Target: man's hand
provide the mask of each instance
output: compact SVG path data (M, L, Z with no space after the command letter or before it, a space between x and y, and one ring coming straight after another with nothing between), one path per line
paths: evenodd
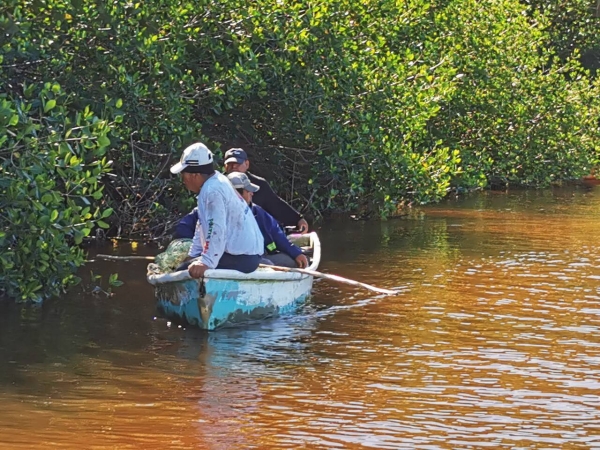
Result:
M307 221L303 218L302 218L298 221L297 225L297 229L298 229L300 234L306 234L309 230L309 226Z
M209 267L199 261L194 261L189 265L188 270L189 273L192 278L199 278L203 277L205 272L209 269Z
M303 269L308 267L308 261L307 257L303 254L300 254L295 260L298 265L299 268L303 268Z

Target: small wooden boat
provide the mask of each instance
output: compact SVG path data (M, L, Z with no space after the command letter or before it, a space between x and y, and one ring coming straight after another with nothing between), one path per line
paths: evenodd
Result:
M270 317L292 311L310 295L314 277L304 273L278 271L267 267L261 267L254 272L246 274L233 270L214 269L206 271L204 280L192 279L187 270L170 273L156 274L149 270L147 280L154 286L159 309L169 318L177 319L207 330ZM313 232L306 235L291 235L290 240L311 254L309 270L316 270L320 262L321 248L317 234Z

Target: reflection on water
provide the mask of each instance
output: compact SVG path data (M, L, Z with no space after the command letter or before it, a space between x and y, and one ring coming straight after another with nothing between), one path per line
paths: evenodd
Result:
M386 297L325 281L316 281L313 300L297 315L211 333L178 327L155 315L152 291L144 281L144 263L96 263L92 269L97 273L118 272L127 283L111 298L93 297L82 288L57 301L35 308L4 307L0 312L0 448L89 448L224 449L237 448L600 448L600 345L600 257L597 218L600 207L599 191L563 190L505 194L489 193L421 209L404 218L385 222L329 222L320 231L324 249L322 269L385 287L401 287L399 296Z

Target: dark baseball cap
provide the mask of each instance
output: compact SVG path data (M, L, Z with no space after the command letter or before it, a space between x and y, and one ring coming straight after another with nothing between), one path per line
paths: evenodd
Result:
M241 164L245 162L248 158L246 153L243 149L239 148L231 148L225 153L224 157L225 159L224 164L234 163Z

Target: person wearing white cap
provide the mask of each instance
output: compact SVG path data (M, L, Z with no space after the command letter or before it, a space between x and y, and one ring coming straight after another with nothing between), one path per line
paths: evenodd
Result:
M252 184L246 174L238 172L232 172L226 176L233 186L249 205L253 213L264 239L264 252L261 262L274 265L293 268L297 267L304 268L308 267L308 260L300 248L290 242L276 220L261 207L253 203L253 197L260 189L259 185ZM194 208L192 212L185 216L178 224L176 232L178 238L193 238L198 220L198 209Z
M184 150L179 163L171 167L170 171L174 174L181 173L183 183L187 189L198 194L198 220L188 261L177 269L182 270L187 266L190 275L195 278L202 278L207 269L232 269L247 273L254 271L258 266L263 252L264 240L252 213L245 201L240 197L226 177L215 171L212 152L202 143L198 142L189 146Z
M308 223L302 215L286 202L277 195L266 180L253 174L248 171L250 164L247 153L241 148L232 148L227 150L224 156L225 173L238 172L245 173L252 183L260 187L260 191L258 191L254 197L253 202L261 207L271 215L280 223L285 226L296 227L302 235L309 231L309 227Z

